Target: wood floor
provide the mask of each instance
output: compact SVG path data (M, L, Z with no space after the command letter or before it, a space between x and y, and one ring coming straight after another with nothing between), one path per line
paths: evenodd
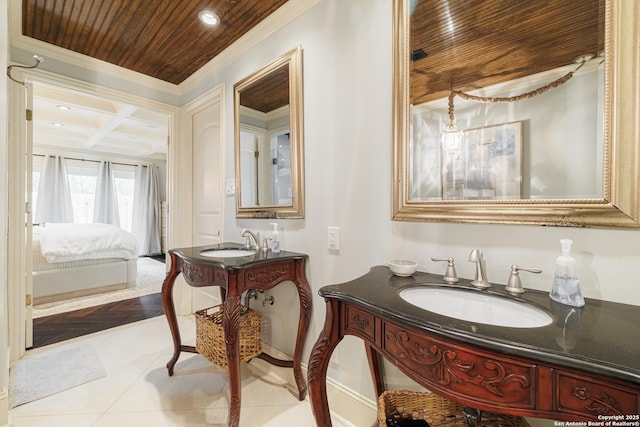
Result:
M58 314L38 318L33 320L33 349L73 338L112 328L118 326L162 315L164 312L160 292L140 297Z

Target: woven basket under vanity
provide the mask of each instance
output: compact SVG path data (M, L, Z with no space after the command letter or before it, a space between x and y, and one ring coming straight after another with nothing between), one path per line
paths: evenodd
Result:
M381 394L378 400L378 427L386 427L388 418L415 420L426 420L431 427L468 427L464 413L463 406L433 393L399 390L401 391L386 391ZM531 427L523 417L482 411L480 426L485 427Z
M223 323L223 311L222 304L201 310L195 312L196 326L196 350L220 369L225 370L228 364L227 362L225 341ZM248 309L239 315L239 357L240 361L245 363L262 353L261 340L261 315L259 311ZM216 309L215 312L209 313L209 311Z

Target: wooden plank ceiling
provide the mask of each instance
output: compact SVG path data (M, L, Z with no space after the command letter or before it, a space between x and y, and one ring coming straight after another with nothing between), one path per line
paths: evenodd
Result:
M411 60L411 104L417 104L447 97L451 88L466 91L565 66L574 63L574 59L584 54L598 55L604 48L604 25L605 9L605 0L418 0L410 18L410 48L412 53L421 49L427 57Z
M240 98L240 104L244 106L260 112L267 113L289 104L289 64L272 71L267 78L262 78L242 90Z
M22 30L24 35L89 56L175 84L179 84L284 4L288 0L264 0L256 1L234 0L23 0ZM198 20L198 13L205 9L215 12L220 18L220 24L214 28L207 27Z

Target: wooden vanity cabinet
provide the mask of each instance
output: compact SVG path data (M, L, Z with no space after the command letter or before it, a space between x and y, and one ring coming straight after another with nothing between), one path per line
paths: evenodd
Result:
M224 243L216 245L169 250L171 267L165 279L162 289L163 305L174 344L173 356L166 365L170 377L174 372L174 367L182 352L197 353L196 347L191 345L183 345L177 319L173 298L173 289L176 277L181 274L188 285L192 287L203 287L216 286L220 288L224 309L222 322L225 338L225 350L228 362L229 388L230 399L228 425L232 427L237 427L240 421L241 387L240 356L239 356L241 301L243 293L251 289L262 290L269 290L286 281L291 281L295 285L299 299L299 315L293 360L283 360L263 352L258 357L273 365L280 367L292 368L298 391L298 399L302 401L306 397L307 387L302 370L302 352L311 318L312 302L310 286L306 278L306 263L308 255L285 251L275 254L270 251L256 251L252 256L221 258L202 254L212 251L227 249L242 249L241 245L230 243Z
M461 343L456 339L448 339L445 335L433 334L397 323L347 303L340 303L341 335L354 335L360 337L404 373L420 384L432 391L470 407L490 411L571 421L584 420L598 420L599 415L624 415L638 414L640 410L639 400L640 389L583 372L539 363L534 360L499 353ZM382 371L374 357L371 361L374 377ZM374 378L374 384L382 384L381 378ZM378 395L385 390L376 390Z
M402 300L400 293L404 288L439 283L440 276L418 271L409 277L395 277L386 266L375 266L366 274L348 282L322 287L319 292L325 301L325 323L311 353L308 371L309 392L317 427L332 426L327 397L326 376L332 351L346 334L363 339L375 391L378 396L385 390L381 356L426 389L467 406L486 411L575 422L563 425L594 427L640 426L640 330L632 327L640 316L640 307L592 299L580 310L554 304L545 292L529 290L517 299L537 306L553 317L551 324L534 328L512 328L473 323L422 310ZM474 291L500 294L507 298L515 298L505 293L503 286L493 284L490 290ZM468 287L469 279L461 279L456 287Z
M627 386L623 383L610 381L575 371L558 368L553 371L551 387L553 387L554 402L554 410L563 415L563 419L587 418L596 419L598 415L619 415L623 417L622 421L640 421L637 417L640 412L640 389L632 386Z

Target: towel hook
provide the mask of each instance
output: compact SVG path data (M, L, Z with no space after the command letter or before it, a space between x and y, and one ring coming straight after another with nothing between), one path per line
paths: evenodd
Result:
M33 66L13 65L7 67L7 75L11 80L24 86L27 86L27 81L23 82L20 81L14 78L11 74L11 70L15 67L25 69L33 69L37 68L40 64L42 62L44 62L44 60L41 56L37 55L34 55L33 58L34 58L36 62Z

